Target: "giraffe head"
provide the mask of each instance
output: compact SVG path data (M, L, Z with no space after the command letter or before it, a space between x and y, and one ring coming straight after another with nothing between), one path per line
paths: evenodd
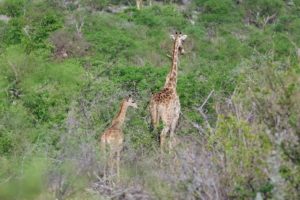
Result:
M131 95L130 94L126 101L126 103L127 105L135 108L139 108L137 102L132 99Z
M184 54L185 51L184 51L182 43L183 43L187 36L188 35L182 35L181 33L177 34L177 31L175 37L174 35L170 35L170 38L175 41L175 47L178 48L178 52L181 54Z

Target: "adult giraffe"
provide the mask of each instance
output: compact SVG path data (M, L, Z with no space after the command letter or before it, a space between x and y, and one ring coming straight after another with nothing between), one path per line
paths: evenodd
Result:
M163 89L159 92L151 96L150 109L151 118L154 129L155 129L159 126L160 118L164 125L163 129L160 135L160 143L162 153L163 149L167 133L168 133L170 129L170 140L169 147L171 150L172 145L175 141L174 135L174 131L179 119L180 111L180 104L179 97L176 90L177 80L178 62L178 58L179 54L183 54L184 50L182 44L185 39L186 39L187 35L178 34L174 35L170 35L170 39L174 40L174 45L172 57L172 64L170 72L167 76Z

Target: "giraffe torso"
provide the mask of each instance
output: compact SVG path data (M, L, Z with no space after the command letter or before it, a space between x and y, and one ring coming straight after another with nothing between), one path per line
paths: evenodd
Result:
M101 140L105 141L105 143L109 145L111 149L115 149L121 145L123 144L124 136L122 129L118 125L114 124L112 124L109 128L105 130L101 137Z
M153 104L162 105L162 106L167 107L180 106L179 99L179 97L176 91L171 88L164 88L159 92L157 93L152 95L151 101Z
M164 114L169 116L172 118L173 115L179 113L180 111L180 104L179 97L176 91L172 88L164 87L161 91L157 93L152 95L151 102L151 104L158 106L156 108L159 115L160 116Z
M118 113L114 119L112 120L112 124L105 130L100 139L102 142L103 143L107 144L112 148L118 147L120 148L122 146L124 138L124 133L123 135L122 127L124 123L126 113L128 106L132 106L133 107L138 108L137 104L133 101L131 97L128 99L123 99L122 104L121 102L121 107Z
M168 105L169 104L173 102L174 100L179 99L176 90L171 89L166 87L167 88L164 88L159 92L155 94L152 95L152 99L155 103L160 104Z

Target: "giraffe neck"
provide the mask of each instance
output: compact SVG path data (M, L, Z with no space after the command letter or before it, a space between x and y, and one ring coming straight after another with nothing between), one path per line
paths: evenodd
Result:
M178 61L178 45L177 38L176 38L174 43L174 47L172 57L172 64L170 72L167 77L166 80L164 87L165 88L174 88L176 90L177 81L177 77Z
M126 99L124 99L121 104L121 107L118 113L114 119L113 118L112 125L114 125L120 127L124 124L125 117L128 106L126 103Z

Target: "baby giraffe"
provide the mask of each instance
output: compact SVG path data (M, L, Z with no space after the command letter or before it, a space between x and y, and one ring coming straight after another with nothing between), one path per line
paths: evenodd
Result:
M109 147L110 155L108 165L109 163L109 171L110 175L113 171L114 165L114 157L116 153L117 155L116 159L117 161L117 176L119 180L120 172L120 155L123 145L124 137L122 129L122 126L124 123L126 112L128 107L131 106L135 108L139 108L136 102L132 100L134 99L129 95L130 96L122 101L120 110L116 116L113 120L111 125L104 131L100 138L101 148L102 149L105 163L106 164L106 148L107 144ZM104 168L104 180L106 180L106 166Z

